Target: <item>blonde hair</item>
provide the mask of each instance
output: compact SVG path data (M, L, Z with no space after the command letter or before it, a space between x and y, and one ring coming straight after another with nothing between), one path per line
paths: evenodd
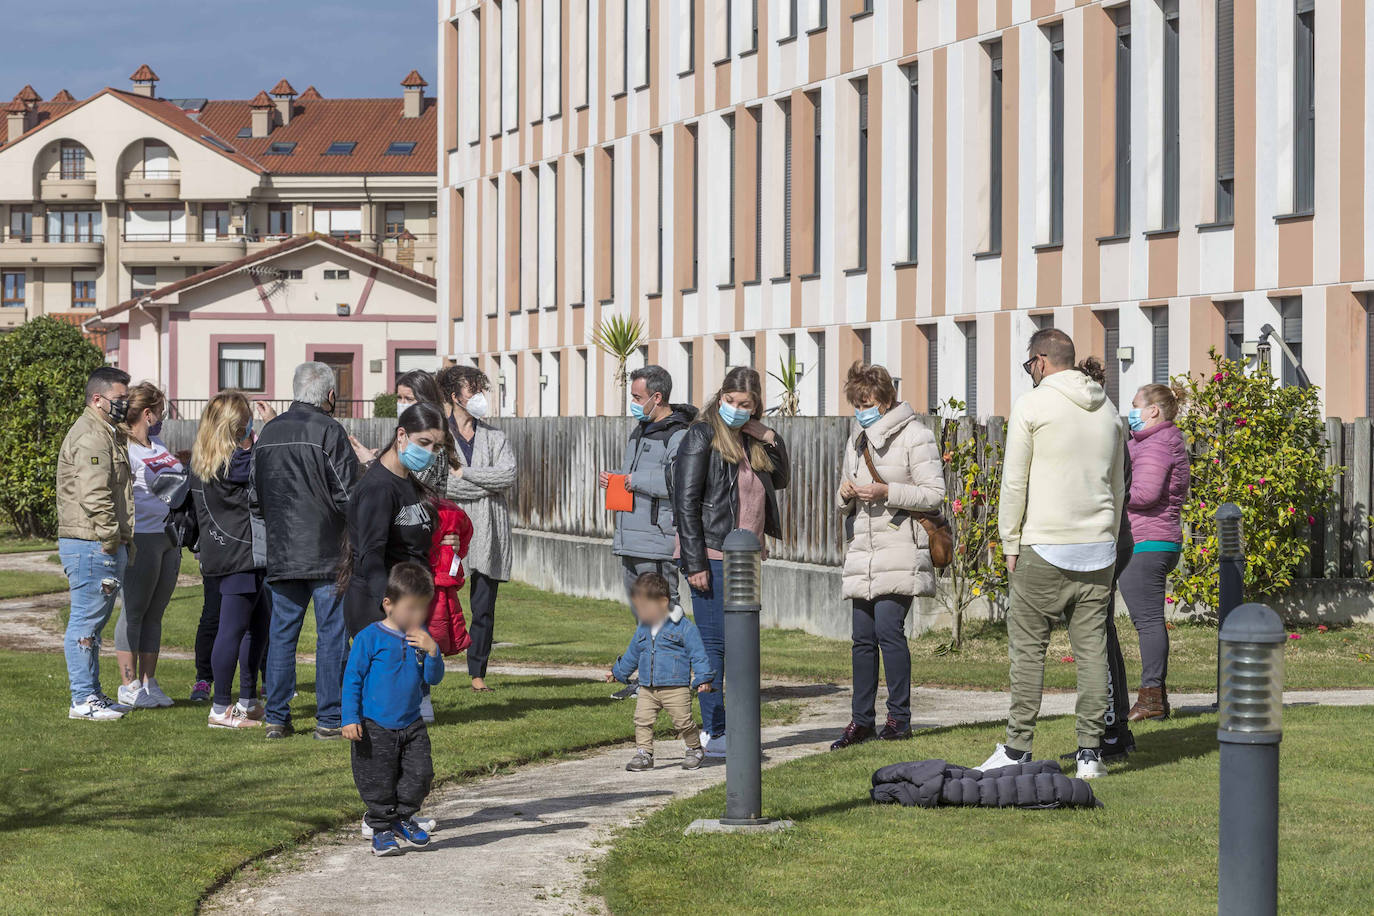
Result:
M145 381L130 387L127 394L128 404L125 420L120 424L126 434L145 410L151 409L158 413L165 412L166 398L163 392L153 383Z
M732 393L744 393L750 395L754 403L752 419L760 419L763 411L763 402L761 381L758 372L746 367L737 367L728 371L721 387L704 409L698 422L709 423L714 431L712 446L728 464L738 464L745 456L738 430L728 426L720 416L719 405L724 395ZM762 442L755 440L750 444L749 459L750 466L757 472L773 472L774 464Z
M1143 397L1148 404L1158 407L1163 418L1170 421L1175 419L1184 400L1185 395L1182 389L1158 383L1152 383L1142 386L1138 391L1138 395Z
M203 480L216 480L225 472L239 443L247 434L251 419L251 409L247 398L240 392L230 391L222 393L211 399L202 415L196 434L191 461L192 471Z

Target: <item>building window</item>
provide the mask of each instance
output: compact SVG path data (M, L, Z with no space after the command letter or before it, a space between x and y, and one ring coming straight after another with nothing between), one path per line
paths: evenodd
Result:
M927 405L928 413L933 414L939 413L941 406L941 400L939 396L939 348L938 325L930 324L923 329L927 350L926 382L927 386Z
M756 340L753 336L748 336L740 339L746 351L746 365L750 368L756 368Z
M1120 361L1118 355L1120 339L1118 313L1113 310L1098 313L1104 335L1104 358L1106 377L1105 388L1108 399L1119 408Z
M827 385L826 346L825 331L810 333L816 352L816 367L817 416L825 416L827 412Z
M219 238L224 238L229 235L230 223L229 209L227 204L203 204L201 210L202 237L204 241L212 241Z
M650 136L655 149L656 170L655 174L656 188L656 228L654 261L655 265L655 280L654 293L662 294L663 288L664 236L664 190L665 182L664 165L663 134L659 132Z
M313 222L314 231L337 239L355 241L360 239L362 226L361 208L357 205L334 206L316 205L314 209Z
M405 209L404 205L387 205L384 212L384 232L387 239L396 239L406 230Z
M855 335L860 347L860 358L865 365L872 365L872 331L868 328L855 329Z
M812 199L813 218L812 233L812 272L819 275L821 268L822 198L821 168L822 164L822 108L820 92L816 91L810 94L813 107L814 125L814 133L812 155L812 170L813 176Z
M26 273L22 271L4 271L0 276L0 307L9 308L24 308L26 303Z
M751 0L751 38L749 50L754 51L758 50L759 27L759 0Z
M1235 136L1234 101L1234 57L1233 0L1216 0L1216 45L1215 54L1216 76L1215 97L1216 119L1215 133L1216 154L1215 223L1231 223L1234 217L1234 158Z
M735 254L737 209L736 202L736 188L737 135L735 119L732 113L723 117L728 133L728 192L726 210L727 234L727 275L725 281L726 285L733 285L735 281Z
M96 305L96 289L95 272L91 270L72 270L72 309L94 309Z
M131 295L136 296L153 291L156 287L156 269L151 267L131 267L130 271L131 283Z
M754 150L755 154L754 171L754 261L753 278L756 283L763 279L763 263L762 219L764 174L763 167L763 132L762 107L758 107L748 110L754 122Z
M323 155L332 156L346 156L351 155L356 145L356 141L332 141L326 150Z
M913 264L918 260L919 190L919 105L918 66L913 64L906 69L905 74L908 81L908 139L907 162L907 260Z
M621 14L622 44L621 63L622 67L621 78L621 88L622 92L628 92L631 87L629 75L630 59L630 0L622 0Z
M686 367L686 403L695 404L695 342L686 340L683 345Z
M146 139L143 143L143 154L142 177L146 179L166 179L174 177L170 165L170 149L166 144Z
M1308 213L1314 209L1315 151L1315 79L1314 38L1315 34L1314 11L1315 0L1294 0L1296 9L1294 71L1293 213Z
M695 0L682 0L679 8L682 12L685 19L685 27L680 26L680 35L679 54L683 57L679 71L679 75L686 75L694 72L696 32L695 14L696 6Z
M249 392L263 392L265 387L266 345L261 343L225 343L218 346L218 377L220 390L237 390Z
M32 240L33 226L33 216L31 207L15 205L10 207L9 235L8 240L15 241L28 242Z
M62 141L60 148L60 178L64 180L78 180L86 178L86 149L80 144L73 141Z
M1113 231L1116 236L1129 235L1131 215L1131 36L1129 7L1121 7L1112 11L1116 27L1115 94L1115 190Z
M439 361L433 349L404 349L398 348L394 354L393 377L397 379L404 374L416 370L435 372L440 368Z
M268 211L268 235L273 236L289 236L292 232L292 207L288 205L270 205Z
M719 59L724 60L731 58L733 51L733 29L734 7L733 0L724 0L724 47Z
M276 156L288 156L293 153L297 145L295 141L280 141L271 143L265 153L265 155Z
M977 327L975 320L962 323L962 329L964 334L965 354L965 402L967 416L974 417L978 416L978 393L977 388L978 372Z
M186 241L185 225L186 211L180 206L143 206L127 205L125 211L124 238L128 241L148 241L179 242Z
M1295 359L1300 363L1302 358L1302 299L1298 297L1290 297L1280 301L1280 313L1281 338L1292 352ZM1284 354L1279 353L1278 358L1282 361L1281 382L1284 387L1298 385L1297 366Z
M1167 229L1177 229L1179 224L1180 168L1180 141L1179 136L1180 102L1179 0L1164 0L1163 55L1164 59L1163 90L1164 123L1163 128L1163 195L1161 209L1161 227Z
M299 280L303 279L303 269L282 269L280 273L281 278L285 280Z
M857 169L856 201L857 205L857 269L866 269L868 241L867 223L868 219L868 113L869 97L867 79L856 82L858 108Z
M1223 311L1225 331L1224 354L1225 359L1235 362L1241 362L1243 358L1244 328L1244 309L1243 302L1232 302L1226 304Z
M389 144L384 154L385 156L408 156L412 154L417 144L415 141L394 141Z
M1050 121L1049 127L1050 185L1049 244L1054 245L1062 244L1063 239L1064 207L1064 146L1065 126L1064 109L1065 99L1064 44L1062 24L1056 24L1045 30L1050 43Z
M987 46L990 64L989 135L989 210L988 253L995 254L1001 252L1002 236L1002 156L1003 100L1002 45L1000 41L994 41Z
M608 225L607 230L607 242L609 250L609 263L606 287L608 291L606 299L615 297L616 254L617 241L616 230L616 210L617 206L616 189L616 163L614 146L605 148L607 168Z
M587 301L586 275L587 233L587 186L585 156L577 153L574 157L578 178L578 195L579 227L576 256L578 303L585 305Z
M347 269L325 269L323 272L323 278L326 280L346 280L350 278L350 271Z
M793 145L792 114L790 102L783 102L782 107L784 122L783 219L783 277L791 277L792 249L793 172ZM795 1L792 8L795 15Z
M700 157L697 125L689 125L686 130L691 149L691 182L690 186L691 204L691 276L690 289L697 290L699 281L699 258L700 238L699 227Z
M795 38L797 34L798 20L798 6L799 0L787 0L787 27L782 38L785 39Z
M49 207L46 217L47 223L46 235L49 242L103 242L101 214L100 209L62 209Z
M1169 369L1169 315L1167 306L1154 308L1150 317L1152 338L1152 383L1169 385L1170 376Z

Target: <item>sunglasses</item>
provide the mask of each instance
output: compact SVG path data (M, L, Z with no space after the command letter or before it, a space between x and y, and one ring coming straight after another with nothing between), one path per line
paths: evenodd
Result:
M1022 363L1022 367L1026 374L1030 375L1032 373L1032 369L1038 359L1042 358L1045 354L1037 354L1032 356Z

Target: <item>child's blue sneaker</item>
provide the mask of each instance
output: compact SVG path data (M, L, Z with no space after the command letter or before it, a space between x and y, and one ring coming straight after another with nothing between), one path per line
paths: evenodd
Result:
M374 833L372 840L372 850L373 854L380 857L400 854L402 851L393 832L389 830Z
M430 840L428 832L421 828L414 819L405 819L393 822L392 826L394 833L405 839L410 844L419 847L426 846Z

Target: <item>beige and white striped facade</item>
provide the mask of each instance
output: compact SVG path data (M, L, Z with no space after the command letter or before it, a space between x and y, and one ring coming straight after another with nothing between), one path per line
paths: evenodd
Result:
M917 408L951 396L974 401L979 414L1004 414L1029 383L1020 368L1029 334L1048 323L1071 332L1081 351L1109 359L1121 400L1162 372L1202 371L1211 347L1254 340L1266 322L1296 343L1331 416L1366 416L1374 245L1374 13L1364 0L1236 0L1233 5L1234 93L1233 218L1218 212L1218 0L474 0L439 0L439 351L503 379L499 411L524 415L620 413L612 367L589 340L598 319L616 313L641 319L649 331L645 358L673 371L677 400L704 401L729 364L772 370L789 350L804 367L802 413L841 413L843 369L863 354L890 367ZM1315 163L1309 209L1294 171L1302 143L1294 98L1302 15L1314 32ZM1117 42L1129 22L1129 225L1117 225ZM1177 34L1177 226L1167 225L1168 53L1166 30ZM1054 150L1062 154L1062 241L1054 239ZM1001 60L1001 143L993 147L993 57ZM1062 122L1055 121L1054 56L1062 58ZM1001 163L1000 221L991 202L995 156ZM860 135L866 125L866 188L861 184Z

